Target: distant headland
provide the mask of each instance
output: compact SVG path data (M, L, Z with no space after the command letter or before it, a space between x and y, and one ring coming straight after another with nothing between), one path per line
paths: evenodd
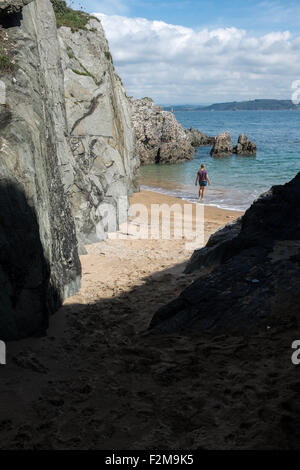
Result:
M194 105L188 105L166 106L163 108L166 110L179 112L177 111L255 111L259 110L264 111L297 110L300 110L300 105L296 105L290 100L262 99L257 99L253 100L245 101L237 102L237 101L222 103L218 103L207 106Z

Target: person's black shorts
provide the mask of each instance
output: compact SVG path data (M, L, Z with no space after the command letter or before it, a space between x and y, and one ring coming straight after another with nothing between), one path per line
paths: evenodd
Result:
M200 187L206 187L208 183L207 181L200 181L199 183Z

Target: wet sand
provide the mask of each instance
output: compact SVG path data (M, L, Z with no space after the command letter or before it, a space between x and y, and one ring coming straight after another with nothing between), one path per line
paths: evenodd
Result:
M295 448L300 441L300 432L295 416L300 410L298 401L299 383L297 368L290 363L290 345L294 339L293 325L287 324L284 331L263 331L254 337L212 336L208 334L151 336L143 334L154 312L161 306L178 295L197 275L184 275L183 271L191 253L186 247L186 240L109 240L86 247L88 254L81 257L83 272L82 288L77 295L67 300L58 313L53 316L47 337L30 339L8 344L7 366L1 366L0 405L0 448L74 449L212 449ZM221 226L239 216L237 212L205 207L205 239ZM144 191L133 197L132 203L182 203L179 199Z

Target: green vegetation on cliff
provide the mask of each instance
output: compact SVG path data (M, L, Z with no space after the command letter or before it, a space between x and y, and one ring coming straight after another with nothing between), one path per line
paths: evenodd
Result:
M90 18L90 16L82 11L74 10L67 5L66 1L62 0L51 0L55 12L57 24L58 28L62 26L70 27L73 32L77 31L81 29L86 31L86 25Z
M99 22L101 21L98 18L90 15L80 10L75 10L68 6L66 0L51 0L56 17L57 25L58 28L62 26L70 27L73 33L79 30L87 30L86 26L89 20L93 19ZM95 32L98 30L95 28L91 28L90 31Z
M0 74L9 73L15 71L17 67L14 61L13 57L12 46L9 40L5 31L0 30Z
M0 73L3 72L12 72L15 68L15 64L13 64L11 58L3 52L3 51L0 47Z

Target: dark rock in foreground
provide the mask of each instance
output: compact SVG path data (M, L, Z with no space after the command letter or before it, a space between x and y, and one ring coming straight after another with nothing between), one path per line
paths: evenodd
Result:
M214 144L215 142L215 137L210 137L205 134L199 130L194 128L190 128L185 130L185 132L190 141L192 146L195 147L210 146Z
M233 153L240 155L256 155L257 149L257 147L255 143L248 139L247 135L242 134L241 136L240 134L238 141L237 146L233 148Z
M207 269L211 270L221 264L224 258L228 253L232 239L236 237L240 233L241 227L241 217L239 219L227 225L216 232L211 236L207 244L204 248L195 251L192 256L185 271L188 274L198 270L202 270Z
M230 156L233 152L233 147L231 137L229 132L224 132L226 133L219 134L216 138L212 149L210 153L212 157L223 157Z
M191 332L208 330L218 334L223 332L245 334L257 329L265 330L275 325L284 325L285 319L299 316L300 310L300 191L300 172L292 181L283 186L276 186L259 198L244 215L241 222L241 229L233 238L220 236L222 242L207 247L192 258L193 269L199 260L199 268L203 263L208 269L210 258L213 266L218 265L210 274L202 276L189 287L175 300L158 310L151 321L150 328L158 332L170 332L187 331Z

